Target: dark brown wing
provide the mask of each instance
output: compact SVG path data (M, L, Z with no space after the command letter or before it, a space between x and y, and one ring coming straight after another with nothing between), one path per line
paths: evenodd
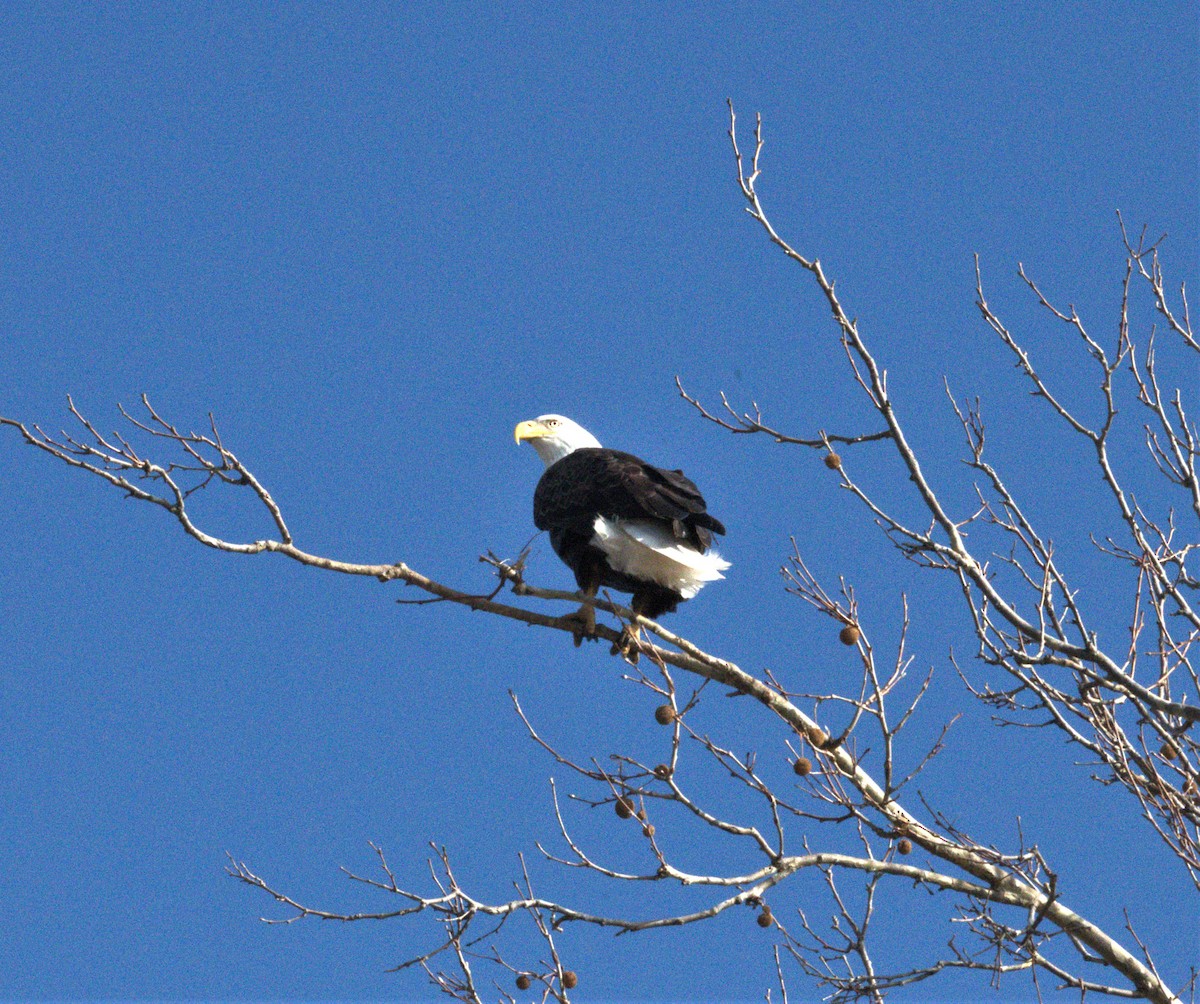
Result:
M724 525L707 513L705 501L696 486L680 471L655 468L631 454L602 448L585 448L574 451L548 468L539 482L534 497L534 520L539 529L590 535L597 514L612 518L658 520L670 526L674 536L704 551L710 543L712 533L725 534Z

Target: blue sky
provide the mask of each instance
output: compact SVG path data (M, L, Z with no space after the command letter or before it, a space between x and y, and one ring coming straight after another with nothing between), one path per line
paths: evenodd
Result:
M1193 278L1197 257L1198 52L1196 4L678 5L12 5L0 14L0 414L61 428L68 395L105 430L143 393L180 426L201 427L207 414L280 502L303 549L351 561L400 561L465 590L488 588L479 553L516 554L529 538L537 458L511 441L515 422L550 410L572 415L607 444L689 472L727 527L731 572L668 622L699 644L756 672L767 666L816 691L848 687L854 671L827 625L783 592L778 573L794 534L819 575L853 580L881 638L893 637L901 589L914 599L916 665L937 671L918 732L965 713L923 791L982 842L1012 843L1017 820L1056 864L1073 904L1117 930L1125 907L1173 980L1199 955L1195 893L1121 795L1093 784L1057 738L993 729L948 666L948 647L969 648L954 591L902 564L811 453L732 438L701 422L673 392L674 377L709 401L722 389L794 433L874 428L848 374L823 302L744 214L726 138L728 96L747 125L761 111L767 140L760 190L777 226L801 250L820 257L888 372L927 470L967 505L959 432L940 389L984 395L998 458L1114 616L1127 617L1119 583L1103 578L1079 526L1113 529L1079 444L1036 429L1042 415L973 307L973 253L979 253L992 300L1071 390L1077 349L1035 312L1015 274L1017 262L1111 337L1124 261L1114 213L1169 236L1163 256L1176 279ZM394 606L401 589L203 549L168 518L34 452L0 429L0 851L0 894L12 919L0 935L2 997L418 998L431 995L420 974L384 971L436 942L427 923L260 925L272 904L223 875L226 850L299 898L341 910L386 908L337 872L372 868L368 839L384 846L401 881L421 885L428 840L449 846L463 880L501 898L525 853L556 835L546 778L580 791L523 733L506 696L510 687L555 742L577 757L663 747L650 702L603 650L457 608ZM561 942L586 999L758 999L771 983L770 938L741 913L680 932L624 938L572 929ZM945 907L897 895L879 919L880 953L893 961L946 943ZM538 891L576 903L652 915L686 900L672 891L660 901L538 864ZM775 725L710 696L703 728L765 758L786 754ZM644 865L645 848L610 814L582 813L578 825L617 867ZM254 538L269 529L253 506L213 495L196 503L215 533ZM530 568L535 582L568 589L571 579L541 540ZM979 981L916 987L912 1000L984 995ZM800 883L775 911L823 908L818 889ZM739 856L701 842L687 850L732 869ZM864 450L861 463L886 485L895 463ZM700 772L700 789L720 804L728 787ZM505 954L538 949L515 931ZM1013 980L999 997L1023 1000L1029 987Z

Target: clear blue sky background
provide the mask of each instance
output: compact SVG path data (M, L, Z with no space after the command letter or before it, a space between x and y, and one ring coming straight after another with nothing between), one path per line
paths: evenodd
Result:
M106 430L143 391L178 424L197 428L214 411L225 439L275 493L304 549L353 561L398 560L464 589L488 588L480 552L515 555L533 532L529 501L541 464L511 441L514 422L551 410L570 414L608 443L689 472L729 528L730 574L670 621L705 648L813 691L850 690L858 677L829 624L783 593L778 573L793 533L819 575L854 581L880 647L893 644L901 588L914 599L916 668L937 670L912 749L965 712L922 790L980 841L1015 847L1016 816L1060 872L1063 898L1115 931L1128 912L1174 982L1199 955L1195 892L1121 794L1092 784L1056 736L993 729L948 666L949 645L972 650L953 588L902 563L811 453L734 439L703 423L673 394L674 375L708 400L721 388L796 434L875 428L846 371L822 302L743 214L725 134L728 96L748 123L761 110L768 140L760 188L777 225L804 252L820 256L877 352L930 473L967 513L958 432L939 385L985 396L997 458L1120 632L1129 613L1120 581L1095 564L1082 529L1116 530L1079 443L1035 429L1039 411L973 309L973 252L979 252L993 299L1056 377L1093 407L1092 380L1071 385L1078 349L1033 309L1014 274L1018 260L1111 341L1123 260L1114 214L1171 234L1164 257L1178 279L1197 262L1197 6L1156 4L392 5L5 5L0 18L0 414L62 427L67 393ZM425 997L422 975L384 970L436 943L430 923L261 925L274 905L223 875L226 849L307 902L344 910L387 908L336 870L372 868L369 838L384 846L401 881L422 887L427 841L444 842L480 896L505 897L521 851L556 837L546 777L583 791L524 736L505 695L513 687L545 733L578 759L621 751L658 759L665 744L649 696L625 682L606 650L448 606L395 607L400 588L202 549L167 517L25 447L9 429L0 439L0 867L2 997ZM573 929L559 939L585 998L759 998L772 981L771 938L742 910L703 927L631 938ZM932 959L951 934L946 904L892 890L879 905L880 966ZM649 916L701 900L643 885L630 892L537 864L537 890L573 904ZM768 719L713 694L696 713L697 727L786 769L783 732ZM647 868L643 842L607 811L573 816L590 848L616 868ZM754 858L664 819L680 858L716 871L746 867ZM251 539L269 530L255 509L207 497L196 509L215 531ZM893 462L874 447L855 455L861 473L911 513ZM799 881L774 909L826 914L818 885ZM567 588L570 578L541 540L530 570L538 583ZM919 986L913 1000L987 996L975 979ZM696 765L696 787L718 807L743 811L720 778ZM515 930L505 953L530 965L538 948ZM1024 1000L1029 985L1013 979L1000 997Z

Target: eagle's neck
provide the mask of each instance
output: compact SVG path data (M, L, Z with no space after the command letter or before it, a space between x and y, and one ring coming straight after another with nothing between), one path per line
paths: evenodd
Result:
M564 436L549 436L536 438L529 441L545 464L546 469L576 450L582 448L598 448L602 445L587 430L579 429L577 434L569 438Z

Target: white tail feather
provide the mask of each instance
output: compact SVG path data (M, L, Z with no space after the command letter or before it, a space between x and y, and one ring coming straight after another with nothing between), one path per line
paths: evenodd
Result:
M611 520L601 516L595 520L593 544L603 550L614 569L637 579L649 580L677 592L685 599L693 598L706 583L724 578L722 572L731 565L712 549L704 553L677 540L659 524L650 521L632 520Z

